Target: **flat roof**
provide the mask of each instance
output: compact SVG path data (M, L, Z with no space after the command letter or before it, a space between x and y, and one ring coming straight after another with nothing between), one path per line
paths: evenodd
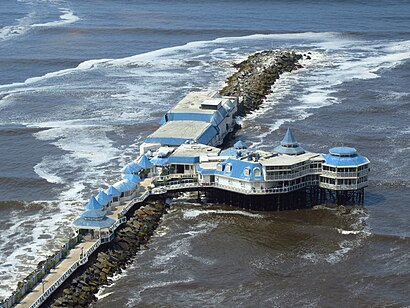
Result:
M322 158L321 154L308 152L303 154L297 155L283 155L279 154L279 155L267 158L260 158L259 163L260 163L265 166L288 166L296 164L305 161L314 159L319 158L322 160Z
M170 156L186 157L190 156L194 157L203 156L217 156L221 150L221 149L214 147L201 144L182 144L182 145L175 149L175 151Z
M177 112L193 112L200 113L213 114L216 110L209 109L205 109L201 108L201 104L204 103L207 105L212 105L217 106L218 104L222 104L230 99L227 98L216 97L214 98L209 96L213 93L208 91L209 92L190 92L169 111L170 113Z
M210 123L198 121L169 121L163 125L158 128L155 132L151 134L148 138L175 138L192 139L196 139L200 137L209 126L213 125Z

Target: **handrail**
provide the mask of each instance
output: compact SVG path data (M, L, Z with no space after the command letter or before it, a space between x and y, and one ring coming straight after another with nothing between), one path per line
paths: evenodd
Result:
M84 257L73 264L59 277L59 279L54 282L30 307L31 308L35 308L40 306L56 288L57 288L70 276L72 272L78 268L80 266L84 264L88 261L88 257L101 245L101 239L98 239L87 251Z

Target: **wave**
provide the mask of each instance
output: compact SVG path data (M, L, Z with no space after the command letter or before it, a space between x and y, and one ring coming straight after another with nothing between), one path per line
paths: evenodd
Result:
M57 27L70 24L75 22L79 20L80 18L74 14L75 13L71 10L63 7L60 11L61 15L59 16L59 20L52 21L44 23L33 23L37 16L37 12L33 11L28 14L24 17L16 21L19 22L15 25L6 26L0 29L0 41L4 41L24 34L33 29L38 28Z
M206 210L200 209L202 210L194 209L184 209L183 211L183 215L184 219L189 219L196 218L201 215L207 215L211 214L226 215L224 214L231 215L239 215L247 217L256 218L263 218L264 216L260 214L253 213L245 211L237 210Z

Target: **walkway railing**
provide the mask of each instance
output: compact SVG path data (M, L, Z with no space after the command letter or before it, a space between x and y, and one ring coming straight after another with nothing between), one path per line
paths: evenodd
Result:
M30 307L30 308L34 308L38 307L57 289L75 270L80 266L88 262L88 257L101 245L101 241L99 238L86 252L82 259L79 260L73 264L61 275L59 279L54 282Z

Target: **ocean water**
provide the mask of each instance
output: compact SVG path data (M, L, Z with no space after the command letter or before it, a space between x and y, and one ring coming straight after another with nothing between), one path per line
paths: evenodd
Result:
M266 49L290 49L311 54L312 60L305 60L303 69L282 76L261 108L243 119L238 138L251 145L267 149L275 147L288 126L293 129L297 139L307 150L325 152L334 145L354 146L372 161L370 185L366 192L365 208L348 211L321 208L303 211L272 213L253 213L220 205L177 201L148 246L136 256L133 264L108 287L101 291L95 307L132 306L276 306L408 306L410 277L410 178L409 174L410 136L410 31L410 3L406 1L243 1L112 1L4 0L0 5L0 297L6 297L37 264L65 241L72 229L70 223L81 210L84 201L119 178L121 167L137 156L139 145L148 134L157 128L160 116L191 90L222 88L225 78L233 72L232 64L253 52Z

